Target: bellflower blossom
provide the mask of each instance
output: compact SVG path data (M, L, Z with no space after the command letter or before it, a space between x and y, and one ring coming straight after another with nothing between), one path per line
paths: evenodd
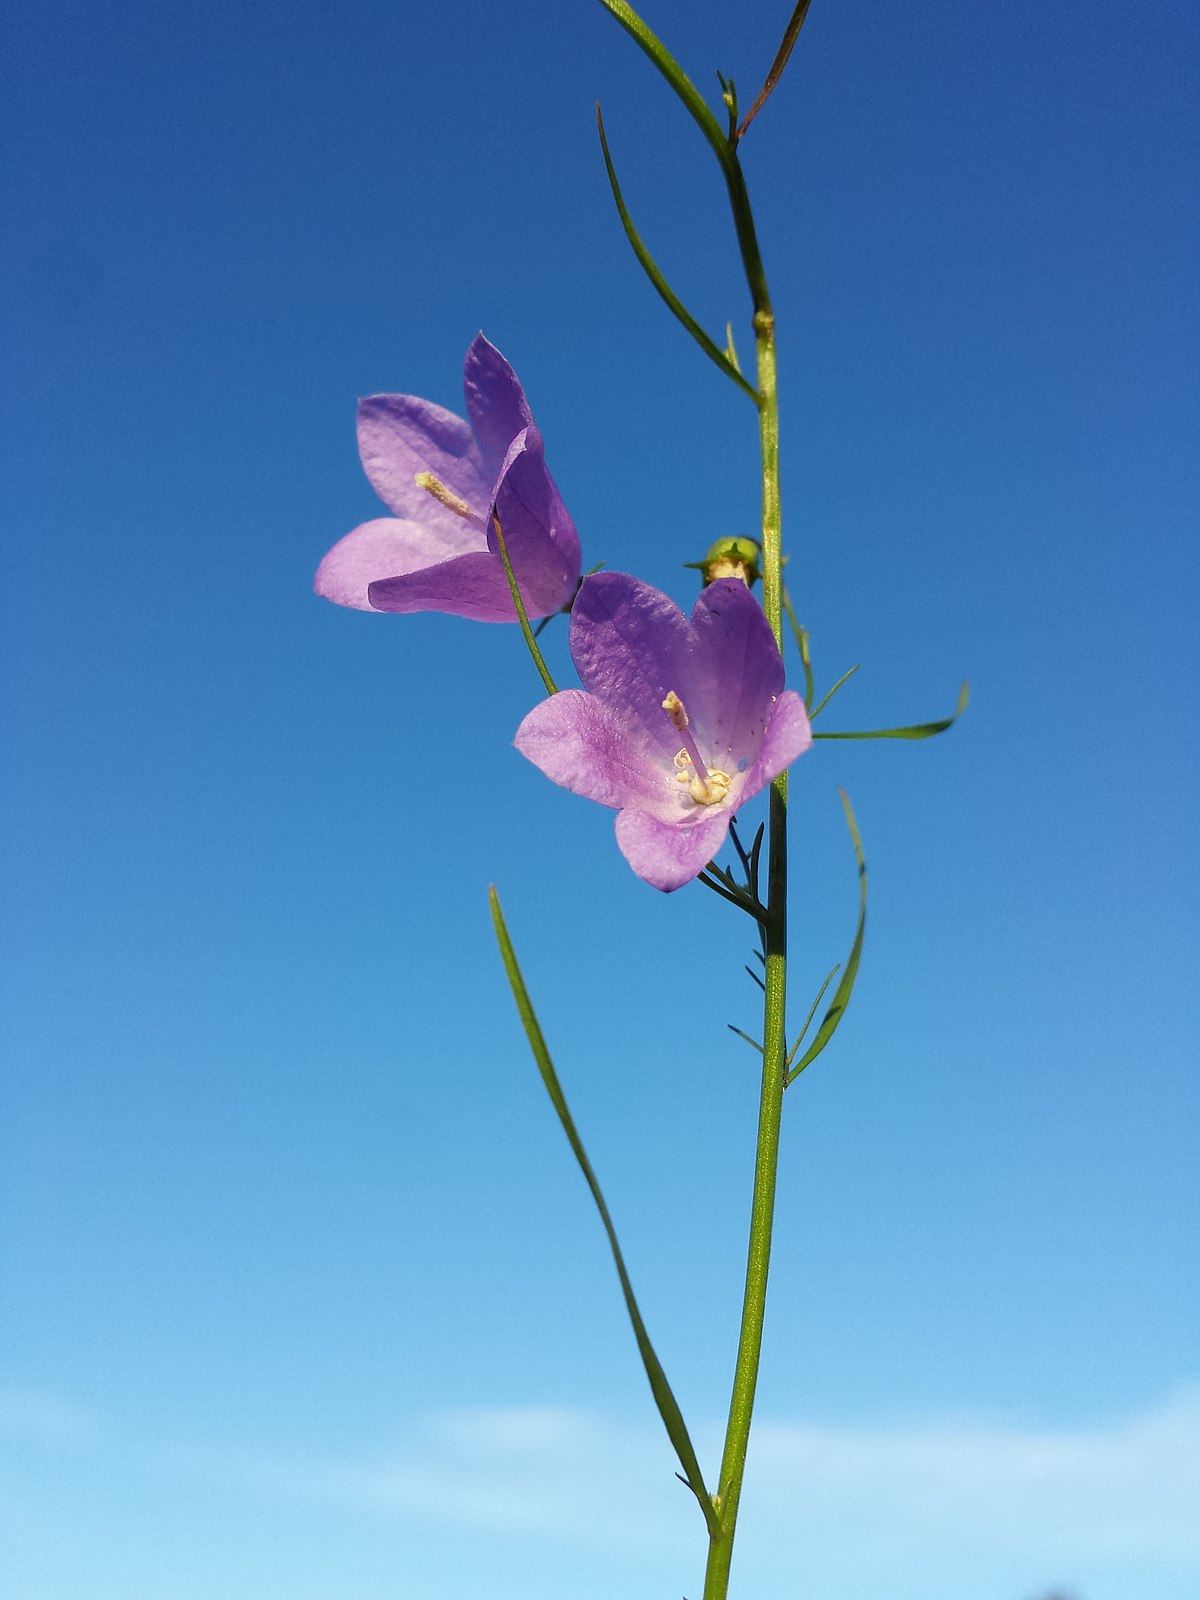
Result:
M783 687L784 671L778 648L760 605L742 581L718 580L702 590L689 621L667 595L636 579L616 572L586 577L571 611L570 649L585 689L562 691L536 706L523 720L514 739L518 749L554 781L580 795L617 809L616 841L634 871L654 887L670 892L695 878L724 843L732 814L811 746L811 733L803 698Z
M336 603L360 609L403 613L434 610L483 621L517 620L494 526L498 519L528 616L539 619L569 605L580 576L580 547L575 527L545 466L542 441L522 386L510 364L480 333L467 350L463 381L469 422L424 399L406 395L375 395L359 401L358 442L364 469L374 489L394 515L365 522L340 540L322 560L315 579L315 592Z

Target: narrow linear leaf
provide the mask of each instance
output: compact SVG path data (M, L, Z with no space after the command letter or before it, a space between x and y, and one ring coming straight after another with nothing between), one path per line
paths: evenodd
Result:
M734 360L718 346L686 308L670 286L640 236L625 203L607 141L600 107L597 104L596 112L603 157L613 196L623 228L636 257L654 288L668 308L708 357L758 405L759 397L755 389L743 376Z
M848 796L844 790L839 791L858 865L859 881L859 911L856 932L841 980L836 988L833 999L809 1048L796 1066L785 1077L786 1087L822 1052L836 1031L847 1008L858 972L864 938L867 901L867 869L858 828Z
M810 1026L822 999L833 979L841 969L841 963L837 963L830 971L823 982L811 1006L803 1024L797 1035L795 1043L785 1062L785 1070L789 1069Z
M861 664L857 664L845 672L834 684L817 705L809 714L811 720L816 718L837 692L860 668Z
M800 624L791 601L786 585L782 585L781 593L783 607L793 634L800 657L805 681L804 699L806 707L813 704L814 686L809 649L809 637L806 629Z
M600 0L603 4L651 60L670 85L698 125L725 168L731 160L729 143L712 110L676 60L648 26L625 0Z
M738 1027L732 1024L727 1024L727 1028L733 1033L750 1045L758 1054L762 1055L762 1045L747 1033Z
M787 27L781 44L761 90L734 136L735 140L740 140L775 88L784 70L809 9L810 0L799 0Z
M709 867L697 876L697 881L748 914L757 921L761 921L765 909L756 901L751 899L748 893L735 886L728 887L710 874L715 870L713 863L709 863Z
M951 727L965 709L969 701L969 683L963 682L954 713L949 717L938 721L912 726L866 731L836 732L813 732L813 739L862 739L893 738L915 740L927 738L939 734Z
M556 1113L597 1208L605 1230L640 1355L659 1412L689 1486L698 1501L711 1535L720 1531L720 1519L706 1489L695 1451L678 1405L646 1331L607 1205L572 1118L521 973L495 888L489 888L489 900L495 932L504 968L529 1045Z
M765 993L765 984L762 978L748 965L744 965L744 970L754 983Z

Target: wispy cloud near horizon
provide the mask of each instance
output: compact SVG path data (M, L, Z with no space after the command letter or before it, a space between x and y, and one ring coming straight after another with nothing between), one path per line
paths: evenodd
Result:
M967 1573L1005 1570L1069 1574L1096 1568L1147 1574L1146 1589L1112 1589L1134 1600L1155 1594L1153 1572L1169 1572L1200 1585L1200 1385L1191 1385L1135 1416L1093 1428L1055 1429L938 1419L884 1428L848 1428L765 1420L756 1427L745 1515L745 1545L768 1574L803 1550L817 1550L839 1579L834 1594L873 1593L885 1573L894 1597L920 1591L902 1575L926 1569L931 1553ZM670 1480L674 1461L657 1428L579 1410L529 1407L447 1410L419 1417L394 1449L367 1458L270 1452L234 1445L227 1450L193 1449L185 1440L138 1447L111 1429L114 1450L144 1454L176 1477L204 1479L259 1499L317 1504L359 1515L577 1547L695 1560L696 1512L689 1495ZM105 1449L106 1428L55 1396L0 1390L0 1431L39 1438L46 1449ZM713 1427L696 1438L704 1458L714 1460L720 1440Z

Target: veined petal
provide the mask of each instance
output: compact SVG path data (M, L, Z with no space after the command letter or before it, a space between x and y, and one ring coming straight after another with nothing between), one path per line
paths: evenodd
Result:
M429 472L472 509L482 521L491 487L490 476L485 472L480 451L466 422L443 408L413 395L373 395L358 402L358 437L360 454L366 475L380 498L398 516L427 523L432 528L453 529L464 520L415 482L418 473Z
M773 706L784 685L784 670L778 647L758 600L741 580L724 578L706 586L696 603L690 620L696 643L696 680L678 688L708 748L704 751L717 765L733 771L743 762L755 762Z
M514 741L516 748L553 781L583 797L614 808L660 800L663 781L660 771L649 766L631 744L618 718L598 698L581 690L564 690L530 710L518 728Z
M373 582L410 573L445 561L447 557L468 552L472 545L482 541L482 532L459 520L458 527L445 533L422 523L381 517L364 523L342 538L323 558L317 570L314 586L316 593L338 604L364 610L374 610L368 598L368 588Z
M771 708L757 754L738 793L738 804L754 796L811 746L812 738L808 715L802 697L794 691L786 690L780 694Z
M618 845L633 870L649 884L667 893L693 880L721 847L727 834L731 812L721 807L713 814L690 826L660 820L635 809L622 810L616 820L615 828Z
M372 583L367 592L373 609L396 613L408 613L431 610L484 622L515 622L516 614L503 565L491 552L484 551L456 557L405 575L392 577ZM557 603L544 610L526 600L527 616L539 618L558 609Z
M481 332L474 339L467 352L464 364L464 390L468 417L486 465L495 471L515 437L533 422L533 417L524 390L511 365Z
M694 648L690 628L681 611L665 594L626 574L603 572L585 578L571 611L570 650L584 685L631 723L643 745L668 763L680 744L675 731L661 704L671 690L681 694Z
M488 545L500 561L499 544L493 523L493 513L499 520L527 613L546 616L570 603L579 579L580 544L572 521L545 466L540 433L531 424L509 444L490 503L487 521Z

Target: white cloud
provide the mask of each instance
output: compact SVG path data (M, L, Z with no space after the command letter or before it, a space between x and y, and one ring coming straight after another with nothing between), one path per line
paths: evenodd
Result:
M742 1527L743 1577L760 1596L794 1595L797 1572L822 1600L930 1600L1044 1594L1055 1574L1069 1578L1068 1591L1136 1600L1200 1593L1200 1387L1193 1387L1140 1414L1106 1426L1063 1430L953 1420L871 1429L761 1421L755 1428ZM394 1449L370 1459L206 1449L132 1438L50 1393L0 1388L0 1431L45 1449L86 1453L93 1463L108 1454L167 1479L235 1488L239 1497L324 1506L431 1530L451 1527L492 1539L536 1541L543 1548L662 1558L692 1571L701 1538L698 1508L673 1476L674 1457L654 1417L636 1425L576 1410L544 1408L473 1409L434 1414L418 1421ZM720 1449L717 1428L695 1436L703 1461L714 1461Z
M1065 1431L948 1422L886 1429L819 1427L764 1421L755 1428L747 1503L757 1539L815 1540L885 1561L935 1549L1023 1558L1045 1570L1067 1570L1084 1558L1194 1565L1200 1578L1200 1388L1182 1391L1155 1410L1111 1426ZM692 1551L698 1513L687 1491L670 1477L675 1463L659 1431L566 1409L479 1409L430 1417L393 1455L365 1463L242 1459L238 1476L267 1492L351 1502L381 1514L611 1546L616 1528L628 1548ZM712 1435L695 1441L705 1459L715 1458L718 1440Z
M853 1523L857 1536L894 1550L928 1548L1010 1551L1017 1549L1049 1563L1075 1557L1200 1563L1200 1388L1184 1390L1154 1410L1115 1425L1087 1430L1035 1430L972 1425L929 1425L903 1430L818 1429L767 1423L755 1433L753 1464L755 1487L767 1511L803 1507L805 1519L824 1526Z

